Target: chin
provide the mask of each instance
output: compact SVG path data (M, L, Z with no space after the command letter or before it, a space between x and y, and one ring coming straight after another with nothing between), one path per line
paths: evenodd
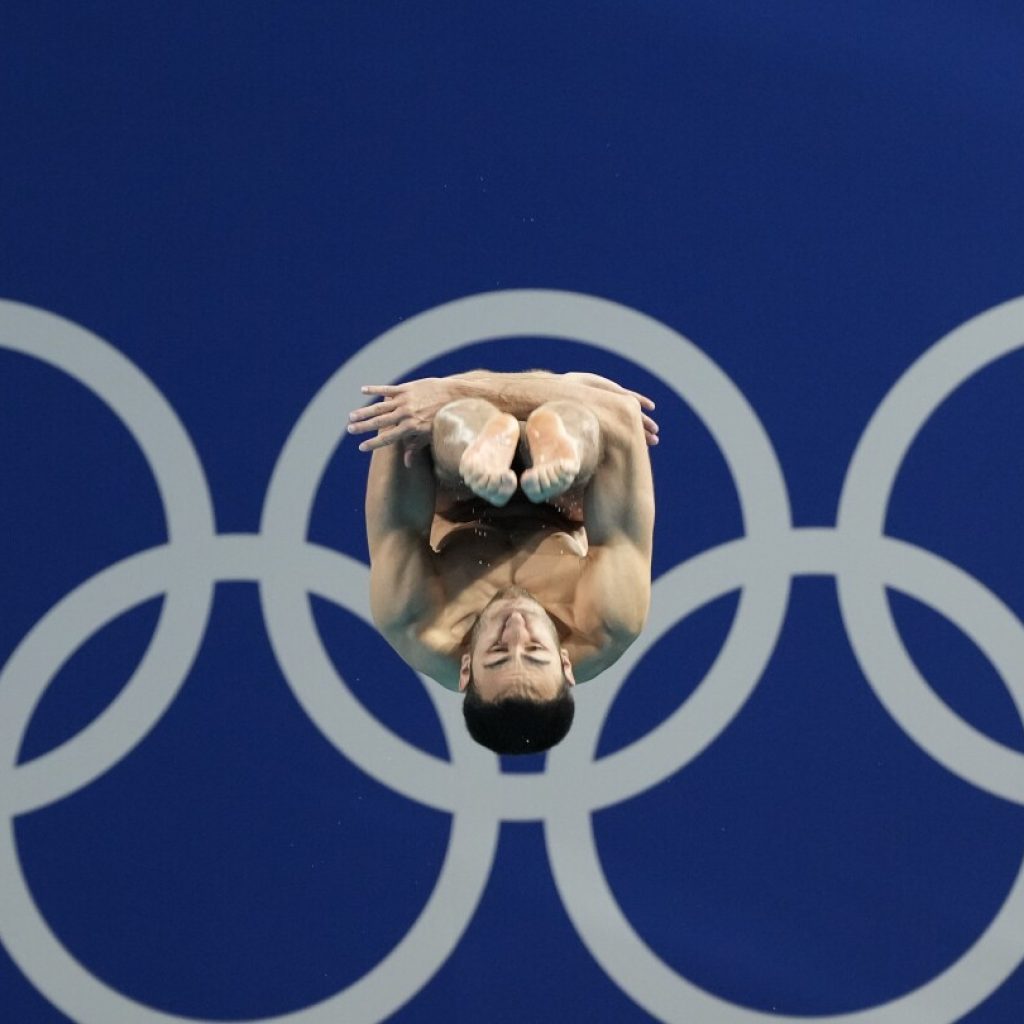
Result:
M537 604L536 599L531 592L517 585L511 585L501 588L497 591L491 601L509 601L520 600L527 601L533 604Z
M545 612L543 606L531 595L524 591L514 593L498 592L487 604L484 610L491 613L499 614L513 610L528 611L532 613Z

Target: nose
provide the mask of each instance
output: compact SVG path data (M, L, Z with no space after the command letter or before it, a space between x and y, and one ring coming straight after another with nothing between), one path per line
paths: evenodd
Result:
M526 622L521 612L517 610L512 612L506 621L502 634L502 639L507 643L512 642L522 636L526 630Z

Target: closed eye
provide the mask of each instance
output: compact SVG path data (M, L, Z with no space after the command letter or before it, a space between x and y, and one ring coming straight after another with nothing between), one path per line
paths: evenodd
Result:
M505 664L509 661L509 657L505 656L497 660L487 663L482 667L489 668L498 667ZM542 659L525 655L524 660L537 665L546 665L551 663L549 659Z

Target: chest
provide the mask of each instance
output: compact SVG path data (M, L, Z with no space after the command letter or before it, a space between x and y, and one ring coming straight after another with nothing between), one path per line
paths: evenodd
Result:
M499 529L474 525L448 535L438 555L440 574L446 596L445 621L437 626L457 636L468 632L479 613L498 590L513 585L526 589L541 603L568 637L575 629L574 600L586 557L585 533L573 534L554 529L531 530Z

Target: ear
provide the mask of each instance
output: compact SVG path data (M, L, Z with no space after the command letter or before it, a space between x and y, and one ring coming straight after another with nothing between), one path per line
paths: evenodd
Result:
M575 686L576 682L574 677L572 664L565 648L560 649L560 655L564 672L570 686Z
M461 658L459 677L459 683L458 688L459 692L464 692L469 683L471 672L471 655L468 653L464 653Z

